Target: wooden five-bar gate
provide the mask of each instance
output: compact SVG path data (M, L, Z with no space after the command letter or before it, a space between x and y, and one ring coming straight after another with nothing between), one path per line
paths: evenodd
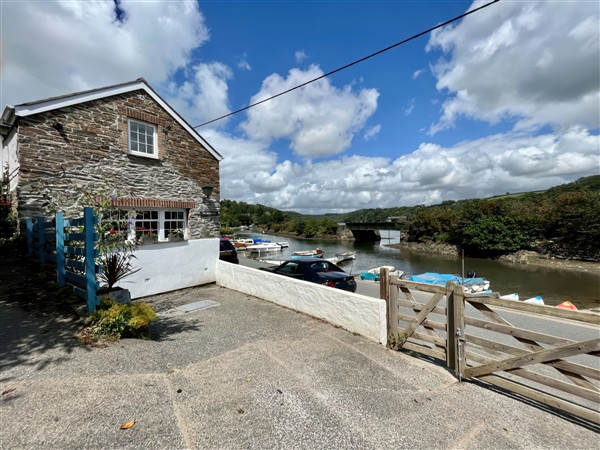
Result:
M402 280L383 271L381 278L381 297L387 301L388 345L393 348L413 351L441 361L460 379L477 379L600 425L600 314L589 311L579 311L501 299L497 294L465 294L462 287L451 282L444 287Z

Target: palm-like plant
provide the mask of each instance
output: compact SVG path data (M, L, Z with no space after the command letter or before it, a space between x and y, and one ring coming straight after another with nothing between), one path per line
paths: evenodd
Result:
M116 283L121 280L141 270L132 266L132 259L136 257L129 251L125 250L120 252L118 251L107 253L98 258L103 271L99 276L100 280L104 282L107 286L108 290L111 290Z

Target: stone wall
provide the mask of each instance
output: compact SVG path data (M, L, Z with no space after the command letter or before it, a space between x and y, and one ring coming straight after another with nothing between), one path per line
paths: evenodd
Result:
M136 91L21 118L19 122L18 145L20 168L18 191L20 218L48 215L60 209L67 215L81 215L80 204L83 198L114 193L121 197L194 202L195 206L189 210L188 224L191 239L217 235L219 224L219 161L144 91ZM128 155L128 117L157 125L158 159ZM208 184L214 188L210 198L206 199L200 187ZM62 129L52 126L60 122Z

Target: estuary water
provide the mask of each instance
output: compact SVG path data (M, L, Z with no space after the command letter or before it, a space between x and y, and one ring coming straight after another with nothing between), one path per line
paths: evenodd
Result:
M473 271L491 282L491 289L503 295L517 292L522 300L539 295L543 297L544 301L547 305L556 305L568 299L580 309L600 307L600 273L589 273L536 266L530 266L476 258L464 258L464 272ZM399 232L381 230L382 241L377 242L308 240L264 234L235 234L244 237L259 237L276 242L286 241L290 246L281 251L262 254L261 258L272 260L284 260L290 257L292 252L320 248L324 250L325 257L333 257L337 253L352 250L357 252L356 260L340 265L345 271L357 275L362 271L384 265L393 266L409 275L427 272L449 273L459 275L463 274L463 262L460 257L426 254L393 248L387 245L399 243ZM251 257L240 251L239 258Z

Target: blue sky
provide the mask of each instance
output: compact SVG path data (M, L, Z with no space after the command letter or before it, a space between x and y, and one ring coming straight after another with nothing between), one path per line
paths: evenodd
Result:
M197 130L225 157L221 165L221 197L307 213L339 212L364 208L425 204L505 193L542 189L600 172L600 36L600 5L595 1L558 2L501 1L465 19L267 103ZM2 57L1 104L6 106L143 77L194 126L328 72L459 15L486 2L438 1L120 1L116 9L114 1L1 1Z

